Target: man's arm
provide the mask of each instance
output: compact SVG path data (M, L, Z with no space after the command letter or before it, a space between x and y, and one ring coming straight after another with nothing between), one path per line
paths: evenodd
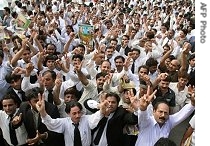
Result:
M17 65L17 61L20 59L24 52L26 48L27 39L26 41L26 39L22 41L22 45L21 49L17 52L11 60L11 65L14 67L18 66Z
M75 69L77 73L79 79L82 83L85 87L86 86L90 83L89 82L87 78L81 70L82 65L82 61L80 64L75 65Z

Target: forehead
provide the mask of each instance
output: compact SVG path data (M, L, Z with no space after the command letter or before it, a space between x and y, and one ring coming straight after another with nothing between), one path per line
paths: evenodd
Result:
M112 39L110 43L115 44L117 44L117 41L113 40Z
M157 110L167 112L169 112L169 106L168 105L164 103L160 103L157 107Z
M47 62L54 62L56 61L52 59L48 59Z
M56 48L52 45L48 45L46 49L49 50L54 50Z
M117 60L116 58L116 62L123 62L122 58L118 58Z
M52 78L51 73L47 72L49 73L46 73L42 76L45 78L51 78L51 76Z
M142 69L141 67L139 71L143 72L141 71L145 72L149 72L148 71L147 69L142 67Z
M116 97L112 96L109 96L105 99L109 102L114 101L114 102L118 102L117 101Z
M79 107L77 106L75 106L71 108L70 113L76 113L81 111Z
M28 50L24 50L23 54L30 54L30 51Z
M104 80L106 78L102 76L101 75L98 79L97 77L97 81L100 80Z
M175 65L179 65L179 64L178 60L175 59L170 62Z
M83 61L79 59L81 58L75 58L74 57L73 62L80 62Z
M33 96L30 100L30 102L38 102L39 100L39 98L34 96L34 98Z
M2 104L5 105L11 104L15 104L15 103L13 99L4 99L3 101L2 99Z
M107 53L109 51L113 51L114 50L111 46L110 48L107 48Z
M110 66L110 63L106 61L105 61L100 65L103 66Z
M140 53L136 50L131 51L136 54L138 54Z

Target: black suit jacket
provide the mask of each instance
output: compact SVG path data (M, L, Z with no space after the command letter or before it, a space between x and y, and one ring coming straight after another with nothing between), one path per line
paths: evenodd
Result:
M22 96L22 102L20 98L16 93L12 87L9 87L6 94L9 94L14 95L15 100L17 103L19 108L20 106L20 104L25 101L26 101L26 97L24 96Z
M190 86L195 86L195 70L191 71L189 74L190 78L188 82L187 86L192 85Z
M22 122L24 123L26 130L28 134L28 138L34 138L36 135L35 123L34 121L33 114L31 108L31 107L27 102L23 102L20 107L19 112L20 113L22 113ZM46 146L64 146L64 138L63 134L58 133L50 131L47 128L41 121L41 118L39 114L38 125L38 130L41 134L45 132L49 133L48 134L48 138L45 140L43 140ZM47 114L49 114L53 119L58 118L60 117L59 110L58 112L57 106L54 105L45 101L45 107Z
M114 114L112 118L108 121L106 134L108 146L124 146L123 143L123 137L124 139L123 133L123 129L125 125L129 124L134 125L138 123L138 117L132 113L128 112L128 111L121 107L118 107ZM96 129L98 127L97 125ZM96 130L95 128L94 130Z
M128 54L131 50L132 49L127 46L125 49L125 55L128 56ZM123 47L121 45L117 45L116 49L119 53L121 47Z

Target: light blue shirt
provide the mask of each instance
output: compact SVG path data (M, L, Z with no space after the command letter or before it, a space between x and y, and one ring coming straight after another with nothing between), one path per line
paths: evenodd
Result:
M192 112L193 112L195 108L191 104L187 104L178 112L172 115L169 115L169 118L161 128L154 118L154 116L150 116L149 112L147 110L145 111L138 111L138 118L139 124L138 122L139 128L139 133L138 138L136 142L135 146L154 146L154 144L162 137L168 138L166 137L168 137L171 130L173 128L177 125L183 121L188 117L189 117Z

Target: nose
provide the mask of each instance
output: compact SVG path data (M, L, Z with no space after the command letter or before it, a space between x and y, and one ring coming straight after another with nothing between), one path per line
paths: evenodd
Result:
M16 82L14 82L14 85L17 86L19 84Z
M80 114L78 112L76 115L76 118L79 118L80 116Z

